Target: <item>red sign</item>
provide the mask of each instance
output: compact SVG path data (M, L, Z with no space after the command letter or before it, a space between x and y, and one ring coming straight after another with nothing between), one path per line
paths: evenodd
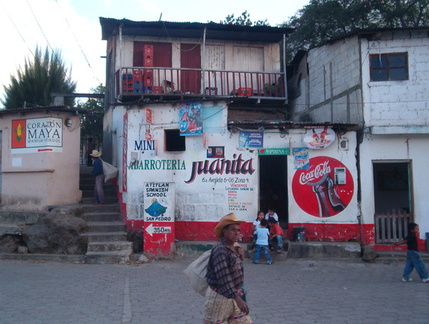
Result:
M323 156L309 159L310 169L300 169L295 172L292 182L292 191L295 199L300 208L309 214L318 217L330 217L339 213L345 209L351 201L354 191L354 182L350 171L339 161L333 158Z
M153 114L151 109L147 108L145 109L146 117L146 121L148 124L152 124L152 120L153 120L152 118Z
M25 119L22 119L18 120L12 120L12 149L17 148L25 148L26 146L26 121Z

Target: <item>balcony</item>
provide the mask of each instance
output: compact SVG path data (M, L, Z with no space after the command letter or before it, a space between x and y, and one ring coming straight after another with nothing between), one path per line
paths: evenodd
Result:
M266 103L283 105L286 101L284 82L284 73L264 72L209 70L182 68L139 67L122 68L115 72L116 99L126 103L144 99L151 101L196 100L206 100L232 99L236 101L253 101L259 103Z

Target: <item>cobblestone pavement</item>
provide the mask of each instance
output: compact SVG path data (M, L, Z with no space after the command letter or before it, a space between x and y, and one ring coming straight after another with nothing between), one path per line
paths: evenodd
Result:
M1 324L12 323L137 323L149 324L182 323L187 324L202 323L204 298L192 291L183 272L190 260L159 261L141 265L91 265L49 262L7 261L1 260L0 265L0 320ZM413 282L405 283L400 281L404 264L400 262L367 264L356 261L320 261L290 259L270 265L252 264L250 260L245 261L246 286L249 292L248 301L254 323L325 323L329 324L342 323L429 323L429 284L421 283L416 273L412 274Z

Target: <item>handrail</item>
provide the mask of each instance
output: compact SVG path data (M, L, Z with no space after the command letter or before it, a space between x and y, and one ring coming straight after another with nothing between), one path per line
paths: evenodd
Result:
M224 70L207 70L199 68L148 67L124 67L117 70L115 74L116 80L116 96L144 93L145 94L174 94L191 95L214 96L232 96L265 97L284 100L286 98L284 81L285 77L283 72L244 71Z

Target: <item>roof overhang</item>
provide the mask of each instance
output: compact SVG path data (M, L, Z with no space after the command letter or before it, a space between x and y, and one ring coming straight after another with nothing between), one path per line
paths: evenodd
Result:
M267 42L279 42L283 39L284 35L289 35L294 29L287 28L264 26L247 26L224 24L210 22L208 23L188 22L146 21L138 22L125 19L120 20L100 17L100 22L102 29L102 39L107 40L110 36L118 35L119 31L119 27L121 27L123 35L156 37L171 38L201 38L206 28L206 39L237 40L244 41Z

